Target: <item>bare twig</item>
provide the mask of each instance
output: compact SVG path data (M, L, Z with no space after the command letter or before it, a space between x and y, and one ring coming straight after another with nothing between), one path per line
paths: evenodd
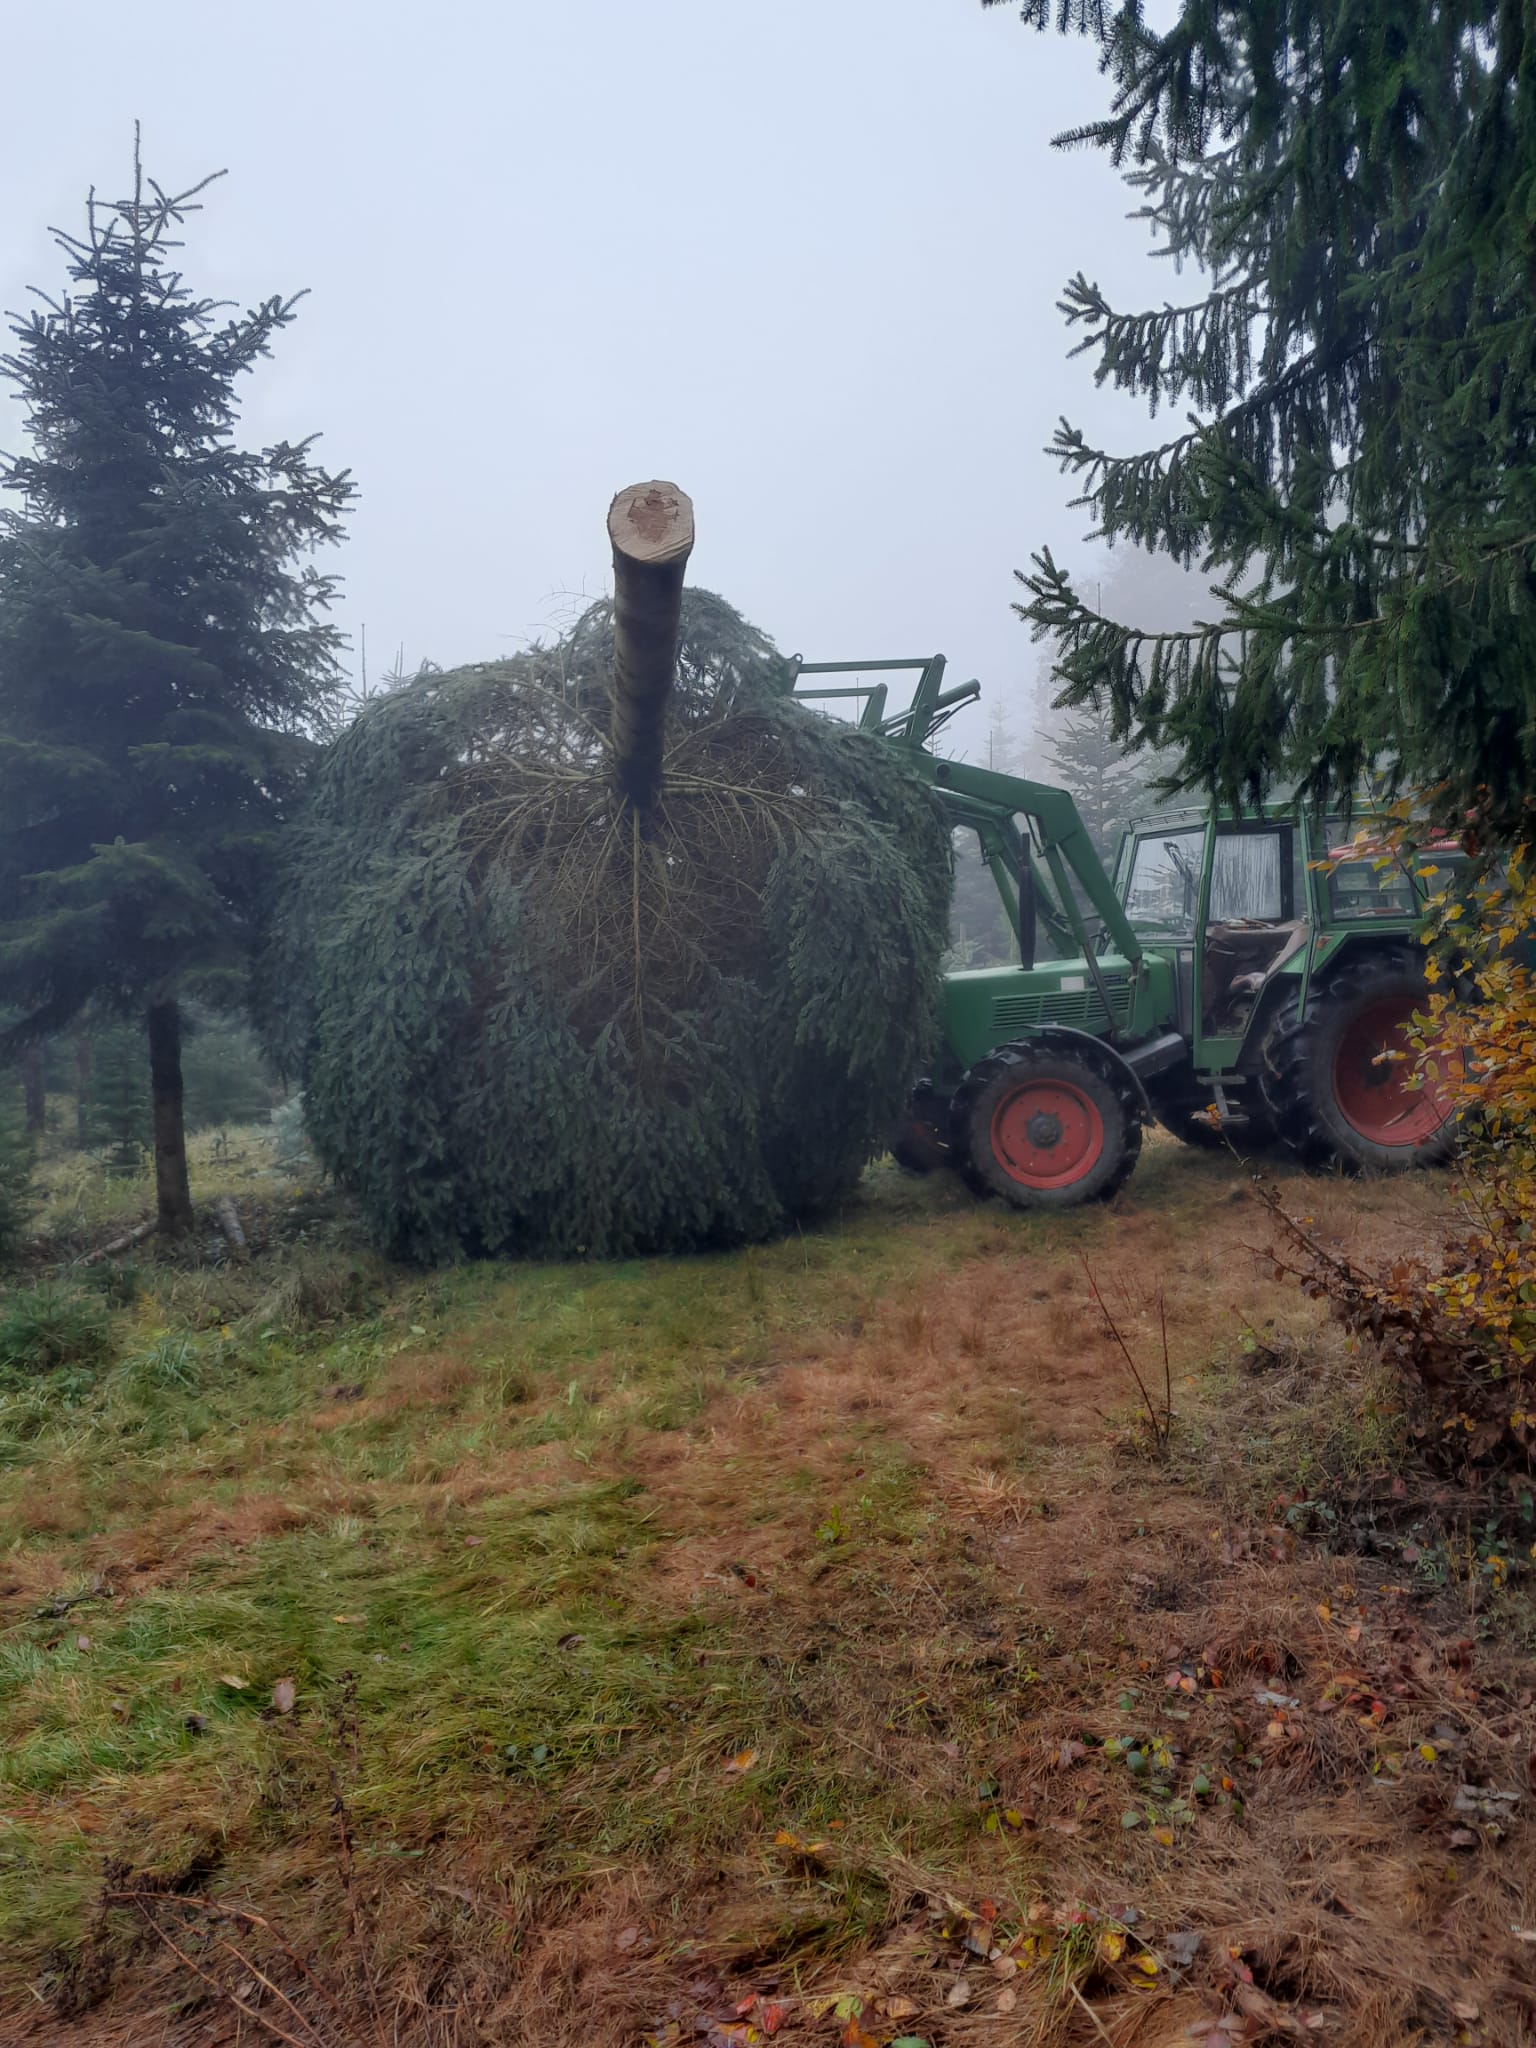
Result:
M1104 1318L1107 1329L1121 1352L1144 1404L1156 1447L1160 1450L1166 1448L1171 1436L1172 1417L1171 1396L1171 1373L1167 1343L1165 1302L1160 1294L1159 1301L1162 1324L1166 1395L1164 1411L1159 1414L1137 1361L1105 1301L1097 1281L1084 1256L1081 1261L1094 1300Z
M262 1933L270 1940L327 2005L344 2031L350 2031L348 2019L335 1996L269 1920L257 1912L222 1901L196 1895L171 1894L140 1890L111 1892L105 1895L109 1902L141 1905L150 1898L160 1905L172 1905L185 1911L203 1912L213 1918L233 1920ZM304 2023L314 2031L313 2024L306 2019Z
M114 1901L133 1903L151 1930L181 1964L213 1992L273 2038L287 2044L287 2048L313 2048L313 2042L321 2039L309 2021L298 2015L313 2039L310 2043L302 2041L222 1985L179 1946L166 1931L147 1904L147 1897L163 1895L127 1892L107 1895Z

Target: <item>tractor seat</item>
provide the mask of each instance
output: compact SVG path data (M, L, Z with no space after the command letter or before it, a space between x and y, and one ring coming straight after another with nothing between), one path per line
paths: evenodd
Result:
M1309 925L1300 920L1268 923L1247 920L1209 926L1203 961L1204 974L1203 1029L1216 1034L1238 1004L1251 1002L1272 975L1306 945Z

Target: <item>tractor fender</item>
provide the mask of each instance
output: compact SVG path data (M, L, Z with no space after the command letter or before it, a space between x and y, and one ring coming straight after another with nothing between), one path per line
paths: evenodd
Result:
M1095 1058L1116 1080L1128 1085L1133 1092L1144 1121L1152 1121L1153 1113L1145 1085L1133 1066L1113 1044L1075 1027L1059 1024L1047 1024L1031 1029L1027 1042L1056 1045L1085 1057Z

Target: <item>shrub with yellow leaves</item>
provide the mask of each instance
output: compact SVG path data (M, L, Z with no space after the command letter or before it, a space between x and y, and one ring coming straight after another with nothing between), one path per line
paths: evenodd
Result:
M1463 833L1458 859L1448 864L1426 845L1446 841L1423 830L1423 810L1403 804L1374 822L1353 851L1408 866L1431 893L1426 939L1431 996L1415 1040L1422 1077L1450 1094L1461 1117L1456 1189L1460 1221L1434 1259L1409 1259L1369 1272L1318 1243L1268 1189L1264 1197L1300 1257L1290 1269L1355 1332L1369 1336L1419 1396L1418 1427L1443 1458L1459 1465L1501 1455L1536 1464L1536 814L1523 844L1502 856L1481 845L1474 824Z

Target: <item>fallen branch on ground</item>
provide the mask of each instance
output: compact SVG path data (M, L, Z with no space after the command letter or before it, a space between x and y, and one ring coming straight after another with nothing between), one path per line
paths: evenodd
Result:
M127 1251L153 1234L157 1226L155 1218L149 1218L123 1235L75 1260L74 1265L88 1266Z
M214 1217L218 1227L228 1243L233 1257L243 1260L248 1254L248 1244L232 1199L227 1195L219 1198L214 1207Z

